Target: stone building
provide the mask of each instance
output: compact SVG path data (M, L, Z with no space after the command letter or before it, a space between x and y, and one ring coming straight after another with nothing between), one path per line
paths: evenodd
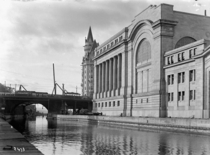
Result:
M81 83L82 89L82 95L85 96L93 98L93 94L94 80L93 82L94 74L94 65L93 60L94 54L94 50L98 45L98 44L93 38L91 27L89 29L88 35L86 40L85 38L85 47L84 45L85 56L83 57L82 64L82 85Z
M101 112L105 115L125 116L174 117L186 117L209 118L209 66L208 58L210 31L210 17L182 12L173 10L173 5L161 4L159 6L151 5L140 13L135 16L131 24L120 31L95 49L94 60L94 84L93 107L93 112ZM195 47L195 53L188 52L194 50Z

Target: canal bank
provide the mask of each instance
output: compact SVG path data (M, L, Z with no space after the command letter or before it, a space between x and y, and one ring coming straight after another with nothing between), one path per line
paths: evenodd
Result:
M101 116L94 116L74 115L53 115L50 117L57 120L76 121L85 121L96 122L100 124L104 124L116 126L119 126L127 128L146 129L157 130L167 130L179 132L195 133L200 134L206 134L210 135L210 119L193 119L173 118L152 118L132 117L121 117Z
M43 155L38 149L27 141L24 136L15 129L7 122L1 118L0 119L0 155L18 155L22 154L39 155Z

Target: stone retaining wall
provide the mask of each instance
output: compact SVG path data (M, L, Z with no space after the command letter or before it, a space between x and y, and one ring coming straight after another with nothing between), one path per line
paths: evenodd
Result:
M145 128L156 129L169 130L173 130L187 132L199 133L210 134L210 119L193 119L173 118L151 118L131 117L119 117L99 116L93 116L73 115L54 115L53 117L58 120L61 119L61 120L84 121L94 121L100 123L105 123L111 125L123 126L137 128Z

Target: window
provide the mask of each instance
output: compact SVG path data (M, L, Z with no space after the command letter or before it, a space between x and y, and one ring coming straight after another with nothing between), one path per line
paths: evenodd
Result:
M171 84L174 84L174 75L172 73L171 77L172 79Z
M168 93L168 101L173 101L173 91L172 93Z
M117 105L120 106L120 101L118 101Z
M197 49L195 47L193 51L195 52L192 54L196 55L196 51Z
M174 63L173 56L171 56L171 64L173 64Z
M109 107L111 107L111 102L109 102Z
M189 78L190 83L191 81L195 81L195 68L194 70L190 70L189 73L189 75L190 73Z
M178 56L178 62L182 61L181 60L181 53L179 53Z
M184 56L184 52L182 52L182 60L185 60Z
M141 99L141 103L143 103L143 99Z
M118 39L116 39L115 42L116 45L118 43Z
M172 94L168 93L168 101L172 100L171 99L170 95Z
M178 101L181 101L181 92L178 92Z
M192 49L190 49L189 52L189 58L192 58Z
M185 72L180 72L182 73L178 73L178 83L184 83L185 81Z
M171 94L171 101L173 101L173 91Z
M196 90L190 90L189 99L191 100L195 100L196 98Z
M174 75L172 74L170 75L168 75L168 85L173 85L174 83Z
M101 106L102 108L103 106L103 101Z
M185 96L185 91L182 91L182 100L184 100Z
M113 108L115 105L115 101L113 101Z
M105 102L105 107L107 107L107 102Z
M151 46L148 40L147 39L143 39L145 40L142 40L138 46L137 50L137 54L136 59L137 64L140 63L145 62L143 61L147 61L151 59Z
M191 101L192 99L193 101L193 90L190 90L190 97L189 95Z
M147 97L147 102L148 104L149 100Z
M194 90L194 101L196 98L196 90Z
M97 108L97 103L95 103L95 107Z
M185 79L185 72L182 72L182 83L184 83Z
M168 75L168 85L170 85L170 80L171 82L170 77L172 76Z
M100 103L98 103L98 107L100 107Z
M183 51L182 53L178 53L178 62L185 60L184 53Z
M178 83L181 83L181 73L178 73Z
M168 65L171 64L171 60L170 62L171 58L169 57L167 57L168 61Z
M112 48L114 44L114 43L112 41L111 46Z
M178 101L183 101L185 98L185 91L179 91L178 94Z
M123 37L124 36L120 36L119 41L121 42Z

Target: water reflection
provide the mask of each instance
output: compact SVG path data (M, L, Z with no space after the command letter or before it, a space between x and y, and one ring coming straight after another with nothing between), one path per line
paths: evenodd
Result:
M129 154L136 155L210 155L210 137L208 136L193 135L187 134L174 134L169 132L165 132L157 131L158 132L130 130L116 127L112 127L100 125L93 123L83 122L53 121L47 121L45 117L38 117L33 121L27 121L20 123L25 127L20 129L29 141L37 147L41 151L46 155L65 155L70 154L79 155L83 154L88 155L101 155L105 154L110 155L125 155ZM17 126L20 127L21 125Z

